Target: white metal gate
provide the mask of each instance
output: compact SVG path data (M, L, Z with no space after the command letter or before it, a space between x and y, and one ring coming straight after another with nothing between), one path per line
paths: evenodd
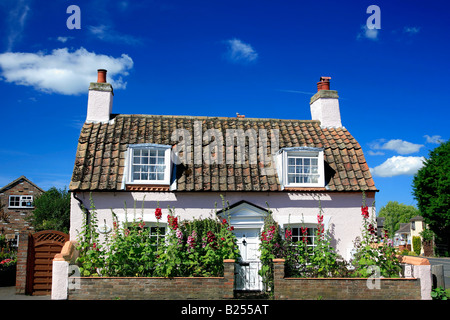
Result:
M262 281L262 277L258 274L261 266L259 247L260 240L259 237L259 233L260 229L235 229L234 233L236 234L237 242L241 254L241 258L236 265L236 280L235 278L236 285L235 290L263 290Z

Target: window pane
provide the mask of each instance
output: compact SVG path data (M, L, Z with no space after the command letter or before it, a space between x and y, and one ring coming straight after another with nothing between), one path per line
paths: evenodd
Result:
M296 165L302 165L303 164L302 160L304 159L301 158L296 158Z
M144 172L146 173L141 173L141 179L139 180L149 180L148 177L148 173Z
M133 155L136 156L140 156L140 149L134 149L133 151Z
M288 183L295 183L295 176L293 175L288 175Z
M304 158L306 159L302 159L304 160L303 163L305 166L309 166L310 164L310 159L308 158Z
M157 155L160 157L164 157L164 155L165 151L163 150L158 150Z
M295 158L289 157L288 160L288 165L295 165Z
M163 157L158 157L157 160L157 164L164 164L165 162L165 158Z
M157 180L164 180L164 173L158 173L157 176Z
M149 153L150 152L146 149L142 149L142 156L143 156L147 157Z
M149 152L150 156L151 157L155 157L157 154L156 150L150 150L150 154Z

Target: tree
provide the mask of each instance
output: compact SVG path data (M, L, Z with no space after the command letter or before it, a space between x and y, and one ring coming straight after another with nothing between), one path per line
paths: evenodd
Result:
M386 205L380 209L378 217L385 217L384 228L389 232L389 236L392 237L396 231L400 228L400 223L409 223L410 219L416 216L420 215L419 210L413 206L400 203L396 201L389 201Z
M30 218L30 222L36 231L45 230L55 230L68 233L70 225L70 193L65 189L59 189L52 187L34 200L34 209Z
M429 153L429 158L424 161L424 166L418 171L413 180L413 194L418 203L419 208L425 221L436 235L438 241L446 245L447 253L450 247L450 140L443 143Z

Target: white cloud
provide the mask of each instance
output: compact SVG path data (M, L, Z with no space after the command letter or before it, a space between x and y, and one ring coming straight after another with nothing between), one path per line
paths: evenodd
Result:
M380 139L370 145L372 149L377 150L388 150L395 151L400 154L409 154L414 153L419 151L424 145L411 143L411 142L400 140L402 139L394 139L387 141L389 142L382 143L386 140Z
M258 53L254 50L250 44L247 44L238 39L233 39L225 41L228 46L228 50L226 56L230 61L238 63L247 63L256 61L258 57Z
M404 27L403 32L407 34L412 35L416 34L420 31L420 27Z
M31 9L30 5L28 0L19 0L17 1L7 1L2 4L8 12L8 15L6 19L8 32L7 39L7 47L6 51L11 51L15 43L21 39L25 25Z
M372 156L384 155L386 153L379 151L377 151L375 152L371 150L370 151L369 149L368 154Z
M99 39L106 42L115 43L122 43L130 45L138 45L142 43L142 40L134 36L130 35L122 34L114 30L111 26L102 24L97 26L88 26L88 31Z
M425 135L426 141L428 143L439 144L446 141L444 140L446 139L441 139L443 138L439 135L432 135L434 136Z
M371 173L375 176L382 177L391 177L401 175L414 175L423 165L424 157L413 157L411 156L407 157L399 156L395 156L388 159L380 165L374 168L370 168Z
M2 76L6 82L14 83L18 85L31 86L38 90L50 93L57 93L69 95L86 93L90 82L95 82L97 78L97 69L108 69L108 81L116 89L126 88L126 82L123 81L122 76L128 75L128 71L133 67L133 61L128 55L124 54L117 58L96 53L90 52L83 48L70 52L67 48L55 49L49 54L45 54L41 52L35 53L31 53L11 52L0 54L0 67L2 70Z
M66 37L58 36L56 40L60 42L64 43L71 39L73 39L73 37Z
M365 39L374 40L374 41L378 40L379 30L380 29L372 28L374 29L369 29L366 25L362 25L364 26L361 26L361 29L357 36L357 39Z

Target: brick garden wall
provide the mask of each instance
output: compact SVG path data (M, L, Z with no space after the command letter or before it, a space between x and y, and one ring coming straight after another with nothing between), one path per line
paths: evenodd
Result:
M99 278L89 277L69 278L72 280L79 281L80 289L69 289L68 300L112 300L116 299L129 300L186 300L190 299L207 300L232 299L234 286L234 260L224 260L224 277L189 277L161 278L157 277L151 278L133 277L127 278L97 277Z
M274 294L276 300L314 300L318 299L331 300L421 300L421 291L420 280L415 278L385 278L379 279L380 289L375 288L369 289L367 285L367 279L363 278L284 278L284 259L274 259Z

